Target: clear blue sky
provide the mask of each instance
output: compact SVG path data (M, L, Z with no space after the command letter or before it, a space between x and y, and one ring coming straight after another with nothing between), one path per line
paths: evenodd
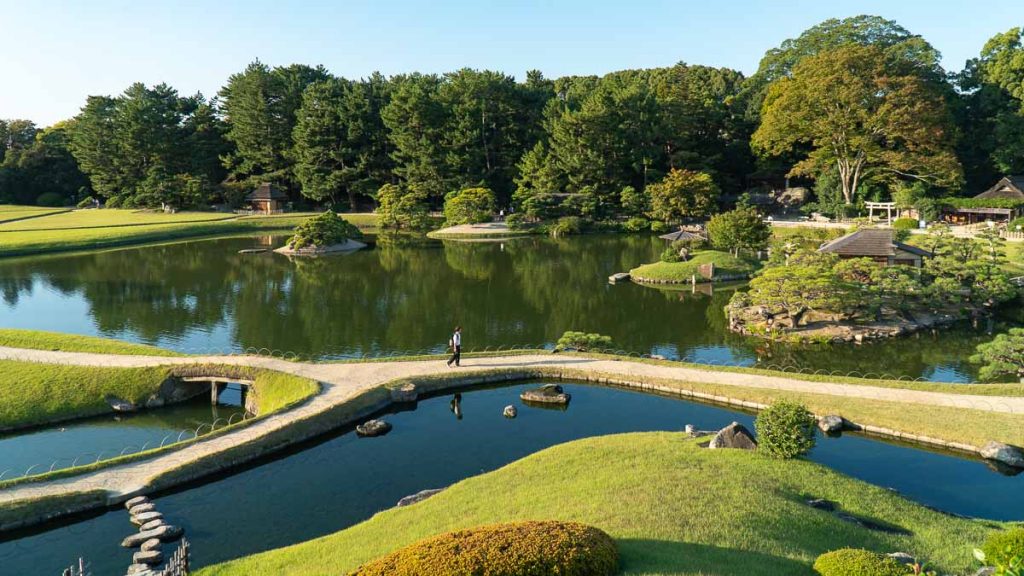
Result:
M826 18L872 13L892 19L925 38L943 53L946 69L959 70L993 34L1024 24L1024 3L1020 0L870 0L850 1L684 0L446 1L410 0L277 2L260 0L149 1L93 0L86 1L0 0L0 118L28 118L42 125L75 115L88 94L117 94L134 81L171 84L181 92L213 95L230 75L257 57L271 65L295 63L323 64L335 74L356 79L377 70L389 75L408 71L443 72L465 67L497 69L521 78L532 67L551 77L572 74L600 74L618 69L665 66L679 61L738 69L750 74L765 51Z

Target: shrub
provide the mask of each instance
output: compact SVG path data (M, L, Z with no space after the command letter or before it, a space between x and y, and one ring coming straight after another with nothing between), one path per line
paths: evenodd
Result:
M1024 572L1024 528L1016 528L1005 531L996 532L990 535L982 549L984 562L989 565L1004 567L1014 566Z
M669 246L661 253L660 258L661 261L667 263L677 263L683 261L681 254L679 249Z
M919 224L917 220L912 218L899 218L893 221L892 226L896 230L914 230L918 228Z
M360 238L362 235L359 229L332 211L327 211L320 215L307 219L295 228L294 234L289 241L289 246L293 249L297 250L308 246L325 247L343 243L350 239Z
M505 222L509 229L514 230L521 230L525 228L527 223L525 214L515 213L506 217Z
M567 235L572 235L581 233L583 228L583 221L580 217L574 216L566 216L561 218L549 228L550 234L554 237L559 237Z
M611 337L602 335L595 333L587 333L575 331L566 331L556 343L556 350L570 350L585 351L595 349L609 349L612 345L612 341Z
M378 204L376 211L379 217L380 226L386 228L394 228L423 229L429 227L430 219L427 204L427 193L418 187L392 184L385 184L377 192L375 198Z
M38 196L35 203L39 206L50 207L59 207L65 205L65 199L61 194L53 192L47 192Z
M651 222L651 231L659 234L666 233L671 227L665 222L656 220Z
M1024 232L1024 218L1016 218L1008 223L1007 230L1012 231L1017 231L1018 227Z
M826 553L818 557L813 566L814 570L821 576L902 576L912 574L911 568L891 558L867 550L846 548Z
M814 447L816 441L815 430L816 419L803 405L783 400L772 403L757 416L755 423L759 444L759 448L774 458L789 459L804 455Z
M88 208L92 207L95 203L95 199L91 196L87 196L77 203L76 207L80 209Z
M123 202L123 197L119 196L114 196L107 199L104 204L104 207L109 208L118 208L122 206Z
M486 526L453 532L425 539L359 567L349 576L459 576L473 574L492 576L543 576L554 574L565 576L613 576L618 570L618 553L614 542L604 531L578 523L549 521L526 521Z
M648 230L651 226L651 222L645 218L641 217L632 217L623 222L622 227L626 232L635 233Z
M496 212L495 206L496 202L494 194L489 188L477 187L450 192L445 198L444 211L446 222L449 226L487 222L491 220Z
M722 213L711 217L706 226L709 240L714 247L725 250L730 250L736 255L740 250L757 251L766 248L772 235L771 228L762 218L753 207L742 206L731 211Z

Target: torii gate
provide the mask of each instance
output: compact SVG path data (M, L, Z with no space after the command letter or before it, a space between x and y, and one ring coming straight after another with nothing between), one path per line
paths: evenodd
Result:
M892 211L896 209L896 202L866 202L865 205L869 210L869 222L873 220L873 209L886 210L887 216L887 222L890 226L892 223Z

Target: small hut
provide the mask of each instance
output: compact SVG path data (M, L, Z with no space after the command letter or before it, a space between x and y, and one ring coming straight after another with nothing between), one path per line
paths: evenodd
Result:
M706 240L706 237L702 230L696 227L688 229L681 226L679 230L658 236L660 238L666 240L669 244L679 241L702 241Z
M269 214L283 211L284 202L287 200L287 195L275 186L269 183L263 183L249 194L245 199L254 212Z
M948 208L943 215L945 220L954 224L974 224L987 221L1002 222L1008 222L1022 215L1024 211L1021 207L1024 203L1024 175L1010 175L1002 178L992 187L974 197L969 205L955 206ZM1010 207L1017 203L1017 207Z
M853 258L869 258L874 261L885 266L904 265L920 268L924 259L934 255L930 252L912 245L896 241L894 237L894 231L890 229L862 229L826 243L817 250L823 253L833 253L844 259Z

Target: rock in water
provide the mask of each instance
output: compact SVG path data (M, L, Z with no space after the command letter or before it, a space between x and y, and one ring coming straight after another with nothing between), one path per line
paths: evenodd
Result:
M537 389L524 391L520 396L522 400L529 402L547 403L556 404L566 404L571 400L571 395L564 392L561 386L556 384L547 384Z
M383 420L373 419L357 426L356 429L357 435L365 437L374 437L383 435L389 432L392 428L391 424Z
M411 383L407 383L391 389L390 391L391 401L396 402L404 403L415 402L418 398L418 392L416 386Z
M159 576L152 569L150 566L143 564L131 564L126 573L129 576Z
M722 429L714 436L709 445L709 448L716 449L727 448L753 450L757 448L757 443L750 431L736 421Z
M146 503L150 502L149 498L145 496L136 496L126 501L125 504L126 509L130 509L137 505Z
M512 405L507 405L503 410L503 416L507 418L514 419L517 415L517 411L516 407Z
M136 552L133 556L133 562L136 564L156 565L161 563L163 559L162 551L158 550L150 550L148 551L144 551Z
M980 452L981 456L987 459L992 460L1017 468L1024 468L1024 452L1021 448L993 441L991 441L981 448Z
M827 434L833 434L841 432L845 427L845 421L841 416L835 415L827 415L818 419L817 425L821 431Z
M138 504L130 508L129 509L129 513L134 516L147 512L151 512L156 510L155 504L151 502L146 502L144 503Z
M442 489L427 489L412 495L404 497L397 502L396 507L403 507L411 505L426 499L444 490Z
M130 521L137 526L141 526L153 520L162 519L163 517L162 513L154 511L137 514L131 516Z
M140 546L140 550L145 551L159 550L162 545L161 540L154 538L144 541Z
M137 548L144 542L151 539L158 539L162 542L169 542L179 539L184 531L179 527L169 525L165 525L160 527L128 536L122 542L122 546L126 548Z
M140 526L140 531L144 531L151 530L167 524L163 519L156 519L148 522Z
M136 412L138 409L136 405L126 400L113 396L107 396L105 399L109 406L116 412L123 413Z

